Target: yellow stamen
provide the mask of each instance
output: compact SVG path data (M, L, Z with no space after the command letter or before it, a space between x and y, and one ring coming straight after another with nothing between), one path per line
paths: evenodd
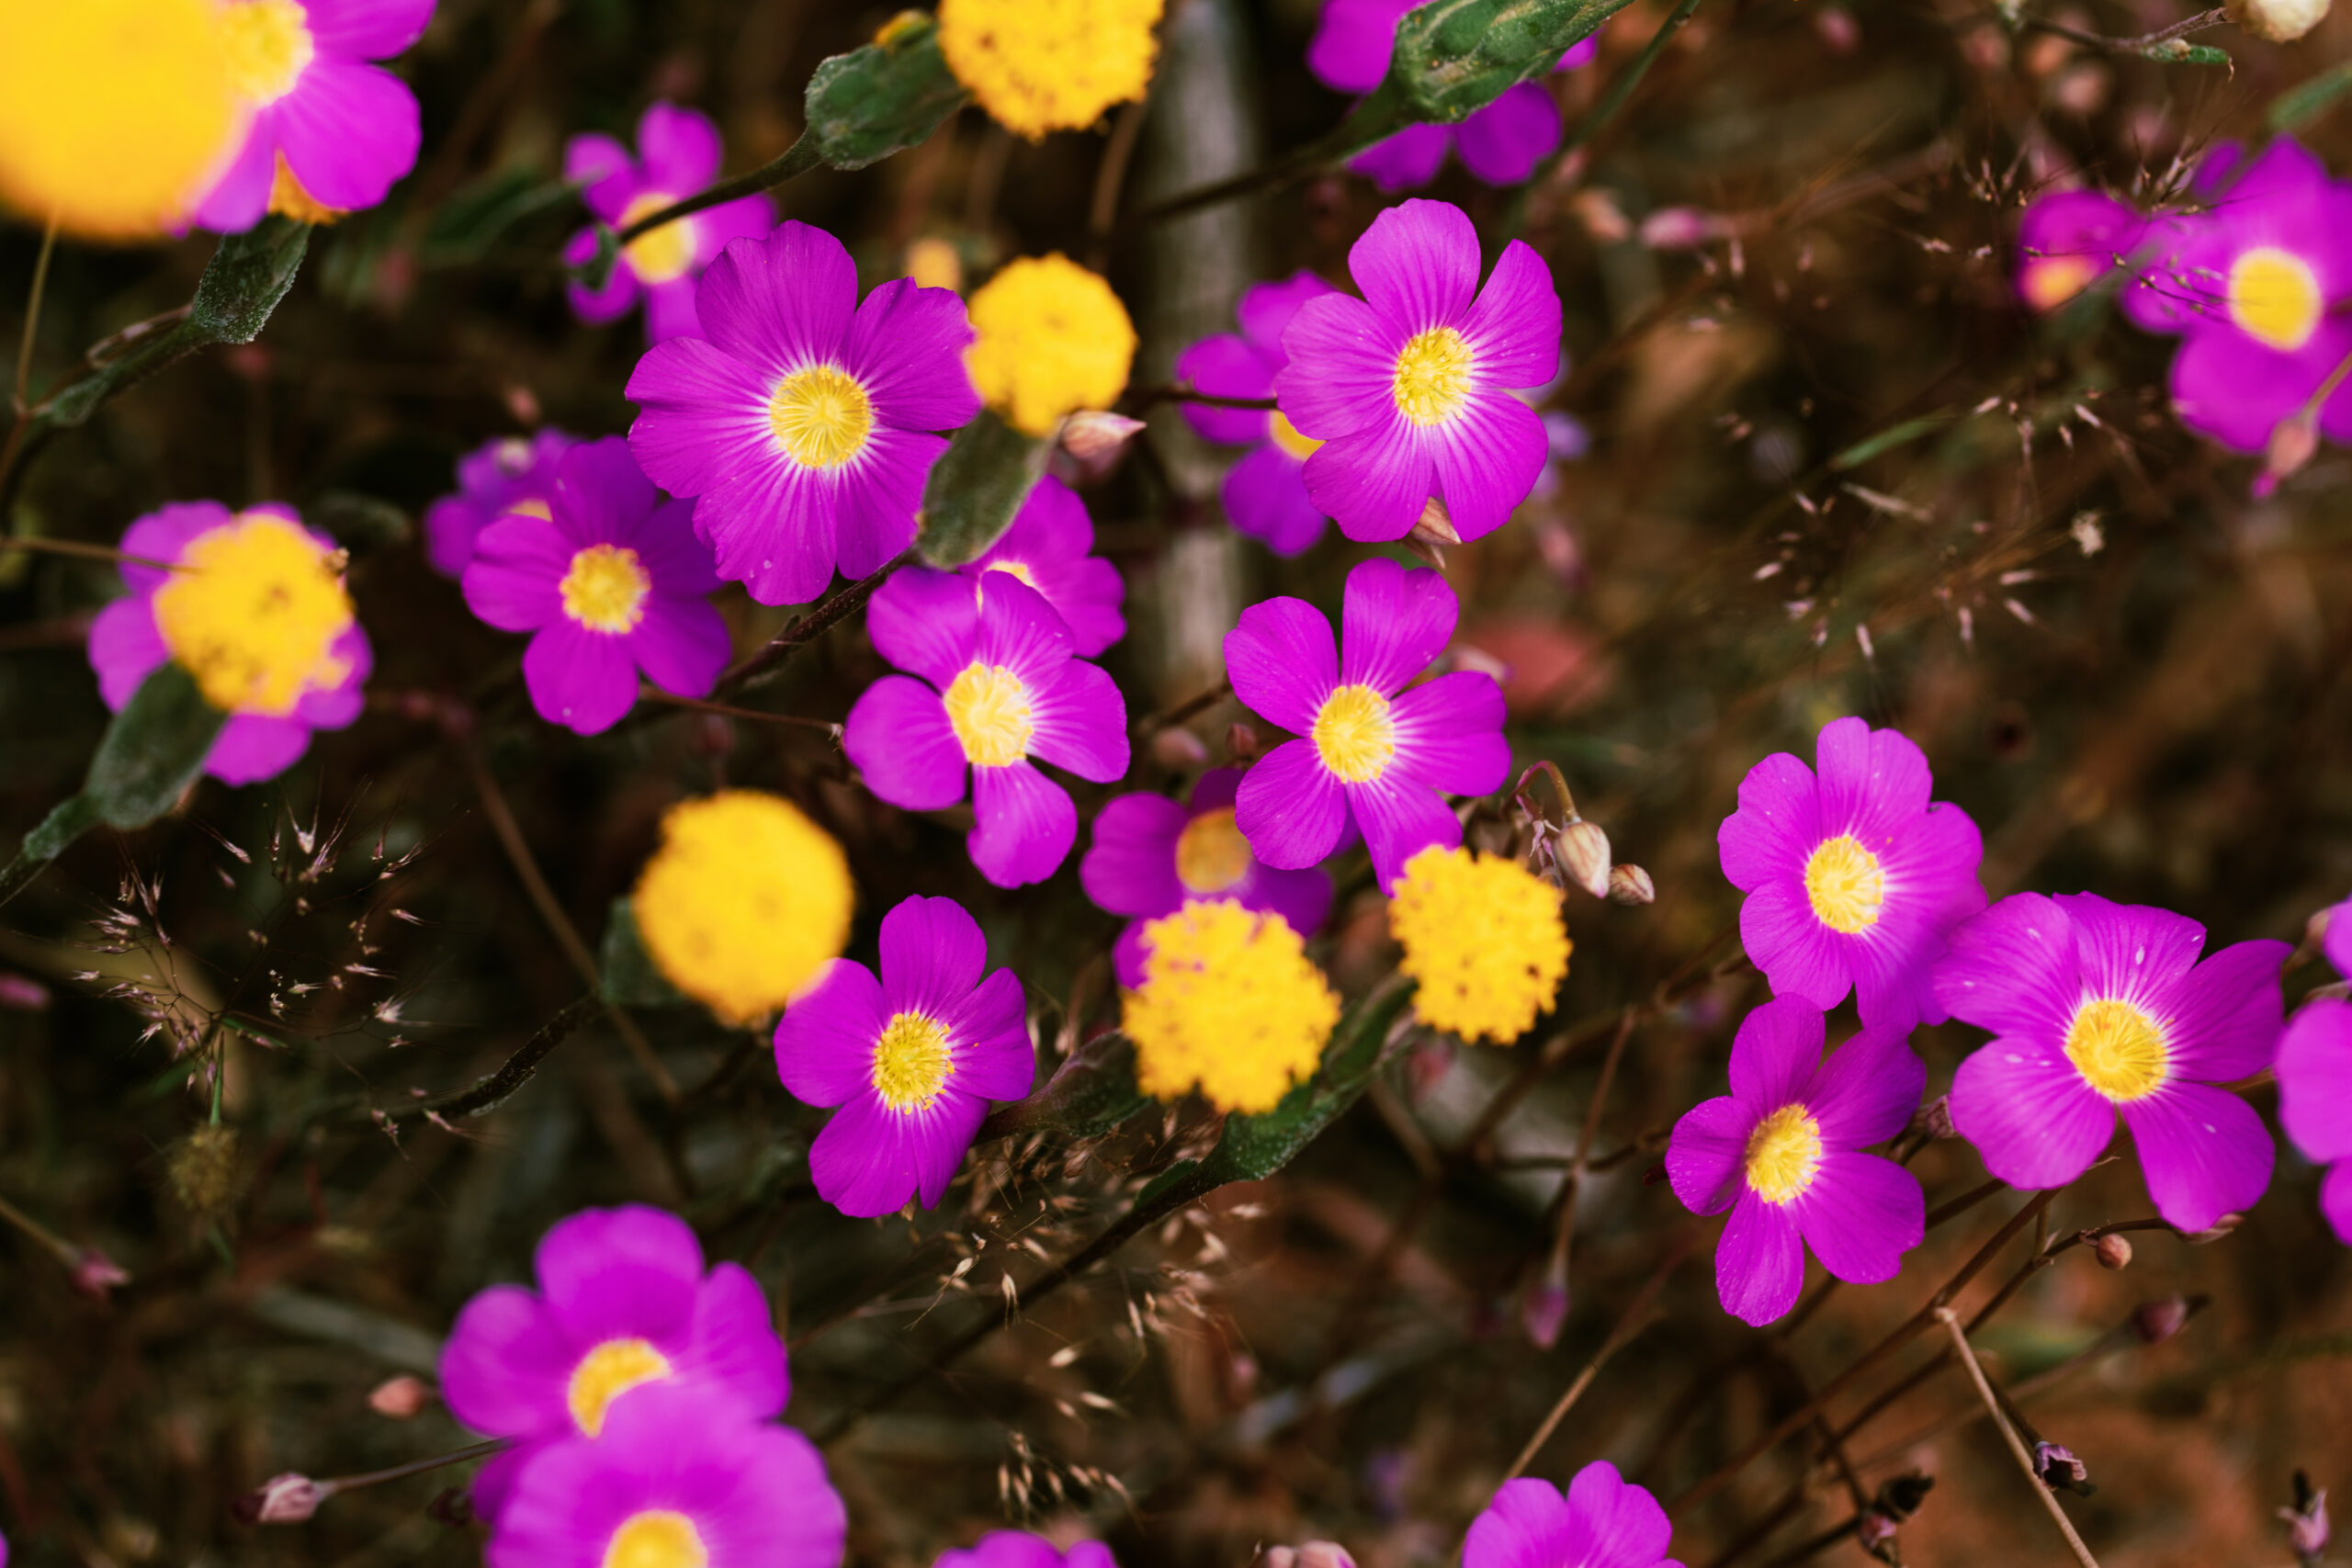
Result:
M1026 687L1012 670L975 661L957 675L944 694L944 703L954 731L968 760L973 765L1001 767L1017 762L1024 756L1035 728Z
M2268 346L2285 352L2298 351L2310 340L2323 317L2324 303L2319 283L2310 265L2295 254L2277 247L2260 246L2247 250L2233 264L2228 279L2228 312L2236 326Z
M1507 1044L1527 1032L1540 1013L1552 1010L1573 948L1561 914L1561 892L1510 858L1431 845L1407 860L1388 910L1389 927L1403 949L1398 970L1418 982L1413 1009L1423 1022L1474 1043L1482 1039Z
M634 1387L668 1378L673 1369L667 1359L647 1341L634 1337L607 1340L594 1347L577 1365L567 1385L567 1404L580 1431L592 1438L600 1435L610 1402Z
M333 649L354 623L353 608L342 579L343 558L298 525L272 513L247 513L198 536L181 552L180 566L153 599L157 628L175 660L193 675L208 701L222 710L282 716L291 713L305 694L336 687L349 674L349 667Z
M1175 855L1178 878L1188 893L1215 894L1229 888L1245 875L1254 862L1250 849L1238 829L1233 807L1214 807L1192 818L1178 835Z
M2086 1001L2077 1010L2068 1030L2064 1047L2065 1054L2092 1089L2116 1102L2133 1101L2159 1089L2167 1080L2169 1052L2162 1027L2140 1008L2126 1000L2103 998Z
M1146 977L1140 988L1123 995L1123 1025L1136 1046L1138 1087L1161 1100L1174 1100L1194 1089L1221 1111L1255 1113L1272 1110L1295 1083L1313 1072L1339 1016L1338 998L1305 952L1301 937L1277 914L1253 914L1231 900L1187 903L1177 912L1145 926Z
M1303 462L1324 444L1323 440L1303 435L1279 409L1269 414L1269 436L1273 445L1289 457Z
M666 223L628 243L623 250L632 270L643 283L657 284L672 281L684 275L692 266L695 254L693 219L689 217ZM625 208L616 228L623 229L673 204L676 198L666 193L650 191L638 196Z
M332 224L346 215L345 209L336 209L320 202L309 193L292 171L283 153L279 152L277 157L268 207L270 212L315 227Z
M871 1084L890 1111L903 1113L927 1111L937 1100L956 1070L948 1032L943 1024L919 1012L901 1012L891 1016L875 1046L871 1070Z
M1310 737L1326 769L1345 783L1363 783L1379 778L1396 752L1390 701L1367 685L1351 684L1336 687L1317 713Z
M600 1568L708 1568L709 1554L693 1521L687 1516L672 1510L655 1509L634 1513L615 1530Z
M258 107L273 104L290 93L317 53L304 8L295 0L235 0L221 12L219 38L232 84L239 95Z
M788 456L803 466L821 469L836 468L852 461L864 448L875 424L871 401L865 389L850 373L831 365L817 365L788 374L777 384L769 411L772 430Z
M1396 407L1415 424L1426 426L1441 423L1455 415L1466 402L1471 387L1475 355L1458 330L1438 326L1416 334L1400 351L1395 367L1393 395Z
M1823 1161L1823 1145L1818 1123L1804 1104L1791 1103L1762 1119L1750 1135L1744 1156L1745 1175L1749 1188L1769 1203L1783 1204L1803 1194L1814 1181Z
M2105 270L2103 264L2079 254L2061 254L2031 258L2022 265L2019 280L2020 292L2033 310L2050 311L2075 297Z
M1824 924L1842 933L1856 934L1877 924L1884 900L1885 877L1881 861L1850 834L1844 834L1824 840L1810 856L1804 873L1804 886L1814 913Z
M564 614L576 624L594 632L616 635L633 631L644 618L644 604L652 585L635 549L600 543L578 550L559 586Z

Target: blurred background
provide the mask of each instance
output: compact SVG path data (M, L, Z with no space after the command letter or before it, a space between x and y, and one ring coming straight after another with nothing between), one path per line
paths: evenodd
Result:
M792 797L846 844L861 889L854 956L914 892L951 894L1028 987L1043 1058L1115 1018L1103 958L1118 926L1080 894L1072 860L1052 882L1008 895L971 872L953 818L916 818L857 788L823 724L883 669L853 619L745 701L818 727L652 707L586 741L537 721L514 671L522 644L476 623L421 554L415 521L462 451L542 425L624 432L637 319L589 329L571 319L556 255L583 210L560 166L574 132L628 139L655 98L712 114L746 169L782 152L824 56L856 46L889 14L841 0L447 0L401 69L424 105L424 152L384 208L325 230L259 342L199 356L49 446L12 502L16 535L112 544L130 519L171 499L288 500L345 544L376 653L368 714L273 784L204 785L169 819L129 837L93 835L0 917L0 1503L18 1562L362 1564L471 1561L478 1533L425 1506L463 1471L434 1471L326 1506L310 1524L235 1524L228 1504L281 1471L340 1474L405 1463L469 1440L420 1390L469 1294L526 1274L538 1234L588 1203L663 1202L769 1289L793 1352L789 1420L820 1434L862 1562L910 1565L1005 1522L1101 1534L1128 1566L1248 1562L1262 1546L1333 1539L1379 1568L1442 1562L1556 1398L1615 1328L1634 1334L1536 1457L1530 1473L1560 1481L1598 1457L1662 1496L1699 1483L1904 1320L2022 1201L2006 1193L1956 1213L1897 1280L1831 1297L1785 1334L1757 1334L1718 1308L1712 1236L1647 1179L1666 1129L1719 1089L1733 1024L1765 993L1736 963L1737 896L1720 876L1714 832L1746 770L1843 713L1901 728L1984 830L1993 896L2090 888L2204 922L2216 942L2289 939L2352 885L2352 461L2326 449L2266 500L2252 499L2256 466L2188 435L2167 407L2168 341L2135 334L2102 300L2036 317L2016 300L2013 230L2022 202L2089 184L2147 201L2228 138L2259 136L2283 92L2344 68L2352 17L2272 48L2228 29L2227 67L2159 64L2030 28L1972 0L1702 0L1619 114L1524 192L1491 191L1448 169L1491 255L1518 233L1550 264L1566 306L1567 367L1544 403L1560 460L1511 526L1447 551L1464 608L1458 658L1503 679L1517 763L1552 762L1658 897L1645 908L1569 896L1576 952L1559 1009L1513 1050L1420 1042L1345 1120L1272 1181L1223 1190L886 1405L868 1408L967 1326L1094 1235L1150 1174L1213 1131L1197 1107L1102 1137L985 1143L939 1210L845 1221L813 1196L804 1157L820 1118L776 1085L763 1042L687 1009L632 1014L650 1051L601 1020L495 1114L455 1125L415 1113L490 1070L582 990L494 831L511 809L558 904L592 949L671 803L724 782ZM1978 1336L2098 1494L2067 1502L2108 1567L2288 1562L2276 1511L2298 1466L2319 1486L2352 1477L2352 1271L2313 1210L2315 1174L2283 1146L2266 1203L2233 1236L2194 1247L2151 1231L2120 1272L2075 1247L2019 1283ZM1141 226L1119 216L1295 147L1346 104L1308 76L1315 0L1171 0L1148 107L1031 146L967 111L923 146L854 175L820 170L775 194L849 245L868 287L950 251L967 286L1012 255L1060 250L1103 270L1145 338L1131 408L1251 282L1306 267L1343 283L1349 242L1385 203L1335 173ZM1828 1402L1852 1474L1810 1461L1810 1433L1677 1516L1677 1554L1693 1565L1856 1561L1851 1498L1907 1472L1933 1478L1897 1539L1921 1565L2063 1561L2061 1545L1955 1371L1871 1408L1942 1342L1930 1335ZM1147 434L1083 493L1129 591L1131 635L1105 657L1137 717L1211 691L1239 608L1273 592L1336 608L1347 541L1283 562L1226 526L1215 498L1228 457L1155 406ZM107 717L82 649L91 615L119 588L111 566L0 551L0 832L21 833L76 784ZM36 389L61 383L85 347L187 299L211 245L64 245L32 351ZM2147 1213L2127 1158L2065 1191L1960 1297L1971 1312L2018 1274L2036 1239ZM1369 878L1343 879L1317 948L1351 996L1392 964ZM1668 17L1642 0L1608 24L1595 64L1551 79L1574 131ZM1127 788L1171 787L1232 747L1230 704L1140 746ZM2033 0L2032 15L2106 36L2182 19L2160 5ZM14 344L40 234L0 225L0 313ZM1935 1142L1916 1161L1932 1208L1984 1173L1964 1145ZM232 1137L199 1133L210 1106L190 1053L226 1040ZM2332 167L2352 166L2352 110L2324 103L2297 127ZM1958 1025L1922 1032L1932 1096L1978 1037ZM740 653L791 612L723 598ZM1589 1123L1601 1066L1626 1022L1613 1089Z

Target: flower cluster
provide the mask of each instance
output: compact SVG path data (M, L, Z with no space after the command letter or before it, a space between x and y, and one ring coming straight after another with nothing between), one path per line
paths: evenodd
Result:
M1387 913L1391 930L1402 950L1398 971L1416 981L1415 1011L1425 1023L1471 1041L1513 1042L1532 1028L1539 1013L1551 1011L1572 947L1560 911L1560 891L1511 859L1433 844L1407 860Z

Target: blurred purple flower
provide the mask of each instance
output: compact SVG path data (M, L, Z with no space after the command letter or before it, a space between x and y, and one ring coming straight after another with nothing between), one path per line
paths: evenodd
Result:
M967 842L974 863L991 883L1008 887L1041 881L1057 869L1075 840L1076 812L1069 794L1036 770L1032 756L1096 783L1111 783L1125 774L1129 760L1125 708L1115 683L1099 668L1073 658L1071 633L1041 595L1006 572L983 573L980 582L922 567L899 570L875 593L868 609L868 631L877 652L910 675L886 675L860 695L846 721L842 747L876 796L908 810L944 810L970 794L976 822Z
M819 1134L808 1156L818 1196L849 1216L870 1217L894 1213L918 1198L926 1209L938 1204L992 1101L1017 1100L1030 1092L1035 1070L1021 984L1007 968L985 976L987 943L974 918L950 897L906 898L883 919L879 937L879 975L851 960L832 960L809 990L789 1004L773 1036L779 1077L789 1092L809 1105L842 1108Z
M2126 204L2102 193L2070 189L2041 196L2029 207L2019 221L2016 280L2018 295L2033 310L2048 312L2071 300L2130 257L2147 232L2149 220Z
M1574 1476L1565 1495L1551 1483L1528 1477L1505 1483L1470 1528L1463 1548L1463 1568L1668 1568L1680 1566L1667 1556L1673 1529L1664 1510L1646 1489L1623 1479L1613 1464L1600 1460L1588 1464Z
M1226 514L1236 530L1260 540L1280 556L1298 556L1320 540L1325 516L1306 492L1303 466L1322 443L1301 434L1281 412L1182 403L1182 413L1203 438L1218 444L1253 447L1227 471L1220 492ZM1236 310L1241 333L1204 338L1183 350L1174 367L1175 379L1203 392L1237 399L1272 399L1276 377L1288 362L1282 335L1303 303L1339 292L1310 271L1301 270L1283 281L1255 286L1242 293Z
M1238 769L1215 769L1201 775L1186 806L1151 792L1123 795L1107 803L1095 820L1091 845L1080 864L1080 881L1090 899L1107 911L1130 917L1114 950L1118 984L1133 989L1144 980L1143 929L1148 921L1175 912L1190 899L1217 897L1233 900L1248 909L1274 911L1304 937L1311 937L1328 915L1332 897L1330 879L1321 869L1278 869L1258 861L1237 826L1234 801L1244 774Z
M1408 859L1429 845L1458 846L1462 829L1445 795L1483 795L1500 788L1510 772L1501 690L1487 673L1458 671L1406 689L1449 644L1460 610L1454 592L1437 573L1374 558L1350 571L1342 599L1343 651L1335 647L1329 620L1300 599L1279 596L1249 607L1223 644L1236 695L1255 713L1298 737L1273 749L1250 770L1236 793L1236 821L1255 857L1268 866L1296 871L1316 865L1337 849L1351 824L1363 832L1382 890L1387 891Z
M697 285L695 306L704 333L657 342L639 361L625 394L642 409L628 433L629 446L648 476L675 496L695 498L695 530L715 548L722 578L741 581L762 604L805 603L819 596L838 569L854 577L869 576L912 541L915 509L931 468L948 444L939 433L968 423L980 405L963 359L973 334L958 296L900 278L878 286L859 303L855 267L840 242L821 230L787 220L765 239L738 239L707 268Z
M1540 417L1511 393L1549 382L1560 366L1561 306L1547 265L1521 241L1510 242L1481 292L1477 235L1467 215L1449 204L1416 199L1381 212L1350 251L1350 270L1364 299L1331 293L1304 302L1283 335L1288 363L1274 378L1282 411L1299 433L1323 442L1304 465L1308 494L1350 538L1371 541L1400 539L1414 528L1432 493L1443 499L1459 538L1475 539L1497 529L1530 492L1545 461L1549 443Z
M1983 846L1974 822L1955 805L1928 802L1933 779L1919 747L1894 729L1873 730L1860 717L1843 717L1826 725L1816 739L1817 774L1794 755L1776 752L1756 764L1740 784L1737 807L1717 834L1724 874L1749 896L1741 908L1741 935L1748 954L1780 996L1796 995L1826 1010L1853 991L1864 1023L1904 1032L1916 1022L1944 1019L1928 974L1955 924L1984 908L1985 896L1976 877Z
M730 646L726 626L708 596L718 587L709 550L694 534L690 502L665 500L639 468L624 439L609 437L572 448L560 459L547 517L511 513L482 530L461 583L469 605L483 622L505 631L533 633L522 660L526 687L540 716L587 736L606 730L634 706L640 672L662 690L689 698L706 696L727 661Z
M575 279L567 284L567 297L582 321L603 324L624 315L643 297L649 344L681 335L704 336L695 314L695 282L732 239L764 236L775 222L774 205L766 193L756 193L685 216L644 234L622 248L604 288L592 290ZM693 110L657 101L647 108L638 127L638 157L616 140L597 133L576 134L565 146L565 178L582 186L583 200L602 224L618 230L714 183L722 165L719 130L709 118ZM567 266L577 269L594 259L599 244L594 225L572 235L562 254Z
M2109 1145L2119 1111L2137 1145L2148 1189L2162 1219L2182 1232L2199 1232L2252 1206L2268 1184L2275 1152L2259 1117L2240 1097L2215 1087L2270 1067L2282 1032L2278 970L2290 948L2272 940L2240 942L2197 962L2207 934L2200 925L2164 909L2115 904L2095 895L2018 894L1958 927L1932 977L1936 994L1951 1016L1991 1031L1996 1037L1961 1064L1950 1098L1953 1122L1996 1176L2021 1189L2060 1188L2083 1174Z
M579 439L549 426L527 437L503 437L488 442L457 462L458 491L433 501L424 517L427 558L435 571L458 579L472 558L477 536L492 521L511 512L547 517L559 460Z
M983 1535L971 1548L944 1551L934 1562L933 1568L1118 1568L1107 1545L1092 1540L1075 1542L1065 1554L1047 1539L1029 1532L1000 1529Z
M1781 996L1751 1010L1737 1030L1729 1062L1732 1095L1705 1101L1682 1116L1672 1132L1665 1166L1677 1198L1696 1214L1731 1212L1716 1256L1719 1295L1725 1311L1754 1326L1772 1323L1792 1308L1802 1289L1807 1247L1833 1277L1853 1283L1883 1282L1898 1273L1902 1255L1924 1239L1925 1200L1918 1179L1894 1161L1859 1151L1901 1134L1917 1107L1925 1086L1925 1066L1905 1043L1905 1029L1866 1029L1823 1060L1826 1026L1822 1010L1799 996Z
M989 571L1006 572L1039 593L1070 630L1074 653L1082 658L1094 658L1121 638L1126 626L1120 610L1125 584L1114 564L1093 554L1093 524L1080 497L1061 480L1048 474L1038 479L1005 533L985 553L959 570L966 578L980 579Z
M2321 1209L2341 1241L2352 1246L2352 1001L2323 996L2307 1001L2287 1024L2276 1056L2279 1120L2290 1139L2306 1157L2329 1168L2321 1187ZM2352 977L2352 901L2331 909L2324 942L2325 953L2339 973Z

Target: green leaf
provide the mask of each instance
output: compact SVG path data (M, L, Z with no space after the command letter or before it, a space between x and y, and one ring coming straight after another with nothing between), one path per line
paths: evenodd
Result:
M32 883L45 867L99 820L96 807L86 794L77 794L58 806L26 837L17 856L0 872L0 905L4 905Z
M1272 1111L1253 1116L1228 1116L1220 1142L1203 1163L1200 1175L1207 1189L1236 1181L1262 1179L1283 1168L1352 1105L1369 1085L1389 1031L1414 994L1412 984L1394 977L1359 1000L1341 1020L1316 1077L1294 1089Z
M926 564L951 569L977 559L1003 534L1043 472L1053 445L1053 437L1032 437L1007 425L992 412L985 409L958 433L930 473L921 510L917 550Z
M1589 37L1631 0L1430 0L1407 15L1397 26L1388 74L1381 92L1391 91L1408 120L1455 123L1494 100L1513 85L1550 75L1562 54Z
M805 101L807 133L823 162L840 170L856 170L925 141L946 118L968 101L969 95L949 70L938 47L936 20L925 13L907 12L885 27L876 42L822 62L809 81Z
M2308 79L2274 99L2267 116L2268 129L2275 133L2292 131L2327 110L2352 86L2352 61L2346 61Z
M675 1007L691 1005L691 999L671 984L642 942L629 898L625 897L613 899L599 956L602 998L606 1004L624 1007Z
M192 676L176 662L166 662L150 674L111 722L92 759L85 788L100 821L122 830L144 826L167 813L198 775L229 716L205 700Z
M1832 470L1845 471L1858 467L1883 454L1927 435L1951 423L1957 416L1937 413L1909 420L1861 441L1838 453L1829 460Z

